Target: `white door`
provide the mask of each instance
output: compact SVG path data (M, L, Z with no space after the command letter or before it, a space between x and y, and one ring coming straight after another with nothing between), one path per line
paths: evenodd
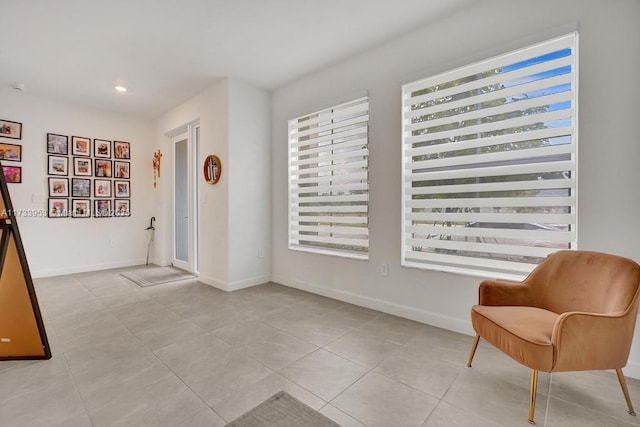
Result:
M198 208L197 210L198 190L196 173L197 169L199 125L188 125L186 132L172 136L173 155L173 265L190 272L198 272L197 262Z

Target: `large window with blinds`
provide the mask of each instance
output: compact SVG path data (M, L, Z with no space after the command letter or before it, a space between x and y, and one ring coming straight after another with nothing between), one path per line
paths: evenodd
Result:
M402 263L407 266L489 276L519 279L526 275L547 255L560 249L572 249L576 246L577 96L577 33L565 36L408 84L403 86L403 212Z
M288 121L289 154L289 248L299 250L364 259L368 259L368 129L369 105L367 97L293 119Z

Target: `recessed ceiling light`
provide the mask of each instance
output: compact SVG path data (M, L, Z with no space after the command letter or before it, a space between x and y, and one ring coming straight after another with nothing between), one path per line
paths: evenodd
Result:
M119 86L119 85L114 87L116 91L124 93L125 92L127 92L127 88L123 86Z

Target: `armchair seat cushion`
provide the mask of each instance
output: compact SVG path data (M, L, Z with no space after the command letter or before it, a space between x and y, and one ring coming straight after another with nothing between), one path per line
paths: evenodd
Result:
M554 360L554 350L551 339L554 325L559 315L551 311L535 307L521 306L489 306L475 305L472 309L471 316L473 327L477 333L498 348L522 364L530 368L548 372L552 371Z

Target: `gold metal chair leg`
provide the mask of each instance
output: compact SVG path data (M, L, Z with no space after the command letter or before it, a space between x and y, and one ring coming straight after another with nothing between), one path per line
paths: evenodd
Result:
M538 374L538 370L532 369L531 375L530 394L530 398L529 415L528 422L531 424L535 424L534 419L535 406L537 390Z
M619 380L625 399L628 406L628 413L631 415L636 416L629 393L626 381L621 368L617 368L616 371Z
M471 367L472 365L472 361L473 359L479 343L480 337L481 336L477 335L476 336L473 343L470 355L468 360L467 367Z

